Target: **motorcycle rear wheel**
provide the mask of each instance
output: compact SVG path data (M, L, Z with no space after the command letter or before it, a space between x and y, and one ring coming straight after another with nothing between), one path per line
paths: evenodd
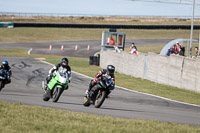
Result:
M94 105L95 103L95 108L100 108L104 101L106 97L106 91L102 90L99 90L97 96L96 94L96 99Z

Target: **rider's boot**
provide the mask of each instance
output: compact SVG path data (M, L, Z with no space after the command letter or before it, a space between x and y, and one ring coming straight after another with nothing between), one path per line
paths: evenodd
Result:
M106 98L110 98L109 93L110 95L111 91L109 91L106 97Z
M48 97L51 97L51 91L47 86L46 93Z
M90 91L93 86L91 84L90 82L88 90L85 91L85 95L88 96L89 96Z

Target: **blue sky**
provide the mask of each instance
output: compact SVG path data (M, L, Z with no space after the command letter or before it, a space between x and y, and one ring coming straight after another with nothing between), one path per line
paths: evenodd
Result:
M135 2L128 0L0 0L0 12L18 12L39 13L59 13L80 14L84 14L105 15L125 15L142 16L140 15L149 16L191 16L192 12L192 6L190 5L173 4L159 3L145 2L141 2L135 1ZM196 6L195 14L196 16L200 16L200 6Z

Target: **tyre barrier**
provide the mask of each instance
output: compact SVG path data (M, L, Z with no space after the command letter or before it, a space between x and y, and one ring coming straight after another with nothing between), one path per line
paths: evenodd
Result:
M100 56L90 56L89 59L89 65L94 65L99 66L100 58Z

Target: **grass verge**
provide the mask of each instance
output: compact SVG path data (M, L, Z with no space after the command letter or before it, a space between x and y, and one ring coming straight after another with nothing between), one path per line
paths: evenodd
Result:
M181 101L183 102L195 104L200 105L200 97L199 93L198 93L191 91L170 86L158 84L154 82L137 78L136 78L122 74L117 73L115 74L116 80L116 85L141 92L143 92L160 96L175 100ZM92 77L98 72L101 68L97 66L93 66L89 65L89 59L85 58L68 57L72 70L86 75ZM27 55L27 51L25 50L14 50L16 49L10 50L0 50L0 56L19 56L37 58L43 57L41 58L46 58L46 61L51 63L54 64L59 63L61 58L60 56L44 55Z
M7 28L1 28L0 31L0 42L25 42L46 41L61 41L66 40L64 41L77 40L101 40L102 31L104 30L108 31L108 29L90 29L64 28L15 28L11 29ZM185 38L190 38L190 30L152 30L132 29L119 29L116 31L121 32L125 32L126 34L126 39L150 39L154 38L161 39ZM198 38L199 36L199 32L198 30L194 30L194 34L193 38Z
M100 132L105 133L111 132L120 133L133 133L131 132L138 133L150 133L148 132L158 133L162 132L163 133L196 133L200 132L200 127L185 125L174 124L169 122L147 121L143 120L125 119L109 117L110 116L99 116L92 114L79 113L67 111L65 111L58 109L53 109L35 106L28 106L20 104L3 102L4 101L0 101L0 132L5 133L25 133L29 132L34 133L51 133L60 132L58 133L64 132L68 133L72 132L81 133L96 133Z

